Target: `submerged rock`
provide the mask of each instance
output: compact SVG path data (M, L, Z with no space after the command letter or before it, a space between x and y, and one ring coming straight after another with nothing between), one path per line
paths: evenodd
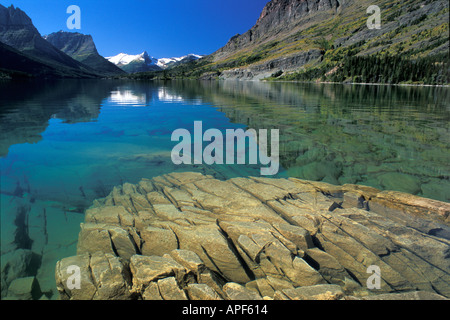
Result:
M12 281L8 289L8 297L13 298L19 300L35 300L39 299L42 295L39 284L35 277L27 277L23 278L18 278Z
M145 179L136 185L128 184L114 188L113 192L104 199L98 199L86 213L85 223L81 226L77 256L61 260L57 265L56 276L61 299L129 299L174 300L194 299L208 300L227 299L357 299L374 295L411 292L426 292L418 294L411 293L411 297L443 298L450 297L450 273L449 204L396 192L382 192L374 188L352 185L336 186L325 183L297 179L237 178L224 181L198 173L172 173L149 180ZM81 270L81 289L70 290L66 284L68 275L64 270L70 265L78 265ZM373 265L380 269L380 289L368 289L367 284L373 273L367 270Z
M1 256L1 288L2 298L5 297L8 292L8 288L12 282L16 279L21 279L26 278L31 275L35 275L36 271L37 261L39 257L34 253L30 250L26 249L19 249L8 253Z
M321 285L301 287L293 289L285 289L281 291L277 291L274 296L275 300L338 300L344 297L344 294L340 286L336 285L328 284Z
M386 173L379 176L379 180L381 184L385 189L390 190L399 190L413 194L417 194L421 189L420 184L420 180L411 175L395 172Z

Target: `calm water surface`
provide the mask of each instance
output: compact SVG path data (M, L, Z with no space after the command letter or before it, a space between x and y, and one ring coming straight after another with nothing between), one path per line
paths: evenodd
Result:
M244 82L204 82L190 81L161 83L153 82L92 81L64 80L51 82L0 83L0 123L1 209L1 253L11 255L21 249L32 250L38 256L34 271L44 292L54 297L54 265L57 260L76 253L76 242L84 210L97 198L106 196L114 186L126 182L136 183L140 180L175 171L197 171L223 178L258 175L260 166L176 166L171 162L170 152L176 143L170 140L171 132L179 127L192 130L194 121L201 120L204 128L232 129L241 128L280 129L280 171L277 177L291 176L336 184L355 183L385 189L402 191L450 202L450 177L449 88L366 86ZM25 276L10 274L1 277Z

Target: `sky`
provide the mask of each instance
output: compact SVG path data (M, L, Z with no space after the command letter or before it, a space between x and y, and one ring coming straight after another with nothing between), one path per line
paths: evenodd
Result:
M61 30L92 35L95 43L100 54L106 57L116 55L120 53L137 54L147 51L150 55L156 58L177 57L191 53L200 54L210 54L225 45L232 36L246 32L254 25L268 0L8 0L0 0L0 4L7 7L13 5L23 10L32 20L34 25L43 36ZM69 30L67 26L67 19L72 15L67 13L67 8L71 5L76 5L80 7L81 13L81 30Z

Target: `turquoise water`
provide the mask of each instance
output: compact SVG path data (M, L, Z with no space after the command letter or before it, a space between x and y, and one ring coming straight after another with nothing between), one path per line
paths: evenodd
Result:
M77 238L84 211L94 199L106 196L114 186L126 182L136 183L142 178L148 178L175 171L198 171L221 178L252 175L259 176L261 165L178 165L171 163L170 152L177 143L170 140L173 130L181 128L192 130L194 121L203 121L203 131L209 128L226 129L247 128L280 129L280 172L276 177L290 176L339 184L353 183L408 192L444 201L450 201L450 149L448 88L415 88L244 82L203 82L191 81L162 83L109 81L84 81L67 80L50 82L0 83L0 124L1 208L2 298L7 294L3 288L15 277L36 275L42 290L50 298L56 298L54 283L54 266L57 260L75 254ZM15 273L4 269L4 264L21 249L32 251L37 258L29 265L15 268Z
M41 133L35 132L27 137L15 136L4 144L12 143L8 148L6 156L1 158L2 174L2 191L10 194L19 187L24 190L29 190L35 199L58 201L73 212L78 208L80 212L96 198L106 196L114 185L126 182L137 182L143 177L151 177L176 170L196 170L200 168L188 166L174 166L170 159L170 153L176 142L171 142L171 133L178 128L186 128L193 132L194 121L203 121L205 130L209 128L227 129L245 128L245 126L231 123L223 113L200 99L191 98L185 99L164 86L111 83L106 96L102 97L95 91L95 82L93 88L87 88L90 84L64 82L82 88L74 97L68 96L53 102L52 98L44 95L27 102L33 108L29 114L21 112L20 106L7 116L15 116L21 119L11 119L7 126L19 125L24 127L15 129L18 135L27 134L28 126L35 128L38 124L29 122L35 120L35 112L41 113L43 109L51 109L48 119L44 119L40 125ZM250 167L242 167L234 174L239 176L241 171L255 173ZM14 139L36 139L31 143L15 143ZM223 174L233 176L233 169L228 172L224 166ZM53 90L49 89L49 95L53 94ZM98 105L93 101L98 97Z

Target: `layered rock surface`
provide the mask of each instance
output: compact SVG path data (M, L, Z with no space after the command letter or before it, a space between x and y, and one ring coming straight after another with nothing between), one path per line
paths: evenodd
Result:
M324 183L296 179L236 178L224 181L198 173L173 173L148 180L144 179L136 185L127 183L117 187L105 198L97 200L87 212L79 236L77 255L59 261L56 268L57 287L62 299L128 299L173 300L194 299L204 300L227 299L234 300L267 299L373 299L378 293L382 299L434 299L450 297L450 251L449 204L394 192L380 191L372 188L353 185L335 186ZM381 273L381 289L368 290L366 283L372 273L368 273L368 266L379 266ZM68 267L74 265L80 267L81 289L70 289Z

